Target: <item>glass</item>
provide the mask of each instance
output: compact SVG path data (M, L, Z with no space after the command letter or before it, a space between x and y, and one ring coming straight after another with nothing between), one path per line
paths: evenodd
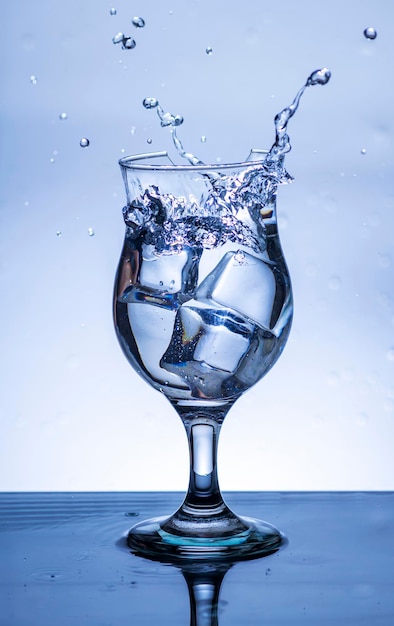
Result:
M249 157L256 160L237 164L185 166L172 165L165 152L121 158L120 165L126 189L127 203L123 210L126 232L114 290L114 319L118 340L128 360L141 377L166 396L181 418L187 433L190 453L190 482L184 502L172 516L147 520L135 525L128 534L128 544L133 551L153 558L175 560L212 558L234 560L258 557L276 552L287 541L282 533L266 522L236 515L225 504L220 491L217 472L217 448L219 433L226 414L237 399L268 372L282 352L290 330L293 309L290 278L279 241L276 216L276 179L264 164L265 151L253 151Z

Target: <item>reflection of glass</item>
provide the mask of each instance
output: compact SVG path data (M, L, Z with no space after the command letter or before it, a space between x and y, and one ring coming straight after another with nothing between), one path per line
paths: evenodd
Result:
M128 199L125 209L126 235L116 279L114 303L115 326L120 344L130 363L143 378L167 397L183 421L190 446L190 482L185 502L170 518L158 518L137 524L129 533L128 543L136 551L153 557L168 556L175 558L251 558L275 552L284 542L283 534L267 523L237 516L224 503L218 484L216 460L218 438L222 422L236 399L265 375L277 360L287 340L292 318L292 300L290 280L278 237L275 201L276 183L261 161L219 166L175 166L160 162L163 153L124 158L120 162Z
M182 566L182 572L188 587L190 602L190 626L218 626L218 612L220 588L225 575L232 566L232 563L221 563L211 562L211 564L207 563L195 564L190 563Z

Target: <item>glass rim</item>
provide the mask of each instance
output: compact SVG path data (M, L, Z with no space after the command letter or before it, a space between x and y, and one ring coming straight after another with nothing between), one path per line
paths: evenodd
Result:
M169 157L167 150L153 153L142 153L121 158L118 162L121 167L129 170L152 171L219 171L225 169L234 169L245 168L258 165L264 165L264 160L260 159L230 163L200 164L193 165L191 164L173 164L175 163L164 164L139 163L139 161L146 159ZM269 150L251 149L258 154L268 154Z

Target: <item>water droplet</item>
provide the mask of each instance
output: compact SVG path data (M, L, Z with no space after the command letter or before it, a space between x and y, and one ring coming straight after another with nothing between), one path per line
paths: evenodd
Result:
M116 8L111 8L109 12L110 12L110 16L111 14L112 16L117 14L117 12Z
M143 100L143 106L147 109L156 108L158 105L158 101L157 99L152 97L148 97Z
M361 148L361 154L364 155L365 155L367 151L366 150L364 147L362 150Z
M394 347L392 347L388 350L387 354L387 358L390 362L394 362Z
M89 237L95 236L94 235L95 233L93 228L89 227L91 228L88 228L88 233Z
M125 49L131 49L135 48L136 44L136 41L130 37L124 37L122 43L122 48Z
M112 38L113 43L116 44L123 42L124 37L123 33L119 32Z
M57 230L56 233L57 237L61 237L62 236L62 232L59 230Z
M170 289L173 289L175 284L175 282L176 281L172 280L170 282Z
M211 54L212 56L213 49L211 47L207 47L206 50L206 54L210 56Z
M331 72L326 68L322 68L313 72L309 77L306 83L307 86L313 86L317 84L323 85L327 84L331 76Z
M369 27L364 30L364 33L363 33L366 38L372 40L376 39L377 35L377 31L373 27Z
M30 78L30 80L31 84L36 85L38 81L37 77L35 75L31 75Z
M141 17L135 17L132 19L132 23L135 27L140 28L144 27L145 25L145 20Z
M55 159L52 157L49 159L50 163L55 163Z
M207 139L205 135L204 135L202 136L201 137L201 142L204 143L205 143Z
M152 143L152 139L150 138L148 138L147 141L148 144L151 144Z
M130 128L130 133L133 135L135 135L136 131L136 127L134 126L132 126L131 130Z
M159 283L160 286L163 286L164 284L162 280L160 280Z
M59 119L61 120L65 120L69 117L68 116L66 112L62 112L59 116Z
M85 138L82 138L80 141L80 146L83 148L89 147L90 143L89 139Z

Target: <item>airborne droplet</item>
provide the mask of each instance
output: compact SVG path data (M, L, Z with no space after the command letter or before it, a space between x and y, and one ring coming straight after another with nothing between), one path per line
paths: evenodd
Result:
M91 228L88 228L88 233L89 237L95 236L94 235L95 233L93 228L89 227Z
M376 39L377 35L377 31L373 27L369 27L364 30L364 33L363 33L366 38L372 40Z
M131 49L135 48L136 44L136 41L130 37L124 37L122 43L122 48L125 49Z
M117 12L116 8L111 8L109 12L110 12L110 16L111 14L112 16L117 14Z
M62 120L66 120L68 117L67 113L63 112L59 115L59 119Z
M157 99L152 97L148 97L143 100L143 106L147 109L156 108L158 105L158 101Z
M31 75L30 77L30 81L33 85L37 84L38 81L36 76L35 75Z
M206 50L206 54L210 56L211 55L213 51L212 47L207 47Z
M145 25L145 20L141 17L135 17L132 19L132 23L135 27L140 28L144 27Z
M80 141L80 146L83 148L85 148L89 146L90 144L90 140L84 137Z
M112 38L113 43L116 44L121 43L123 41L124 37L123 33L119 32Z

